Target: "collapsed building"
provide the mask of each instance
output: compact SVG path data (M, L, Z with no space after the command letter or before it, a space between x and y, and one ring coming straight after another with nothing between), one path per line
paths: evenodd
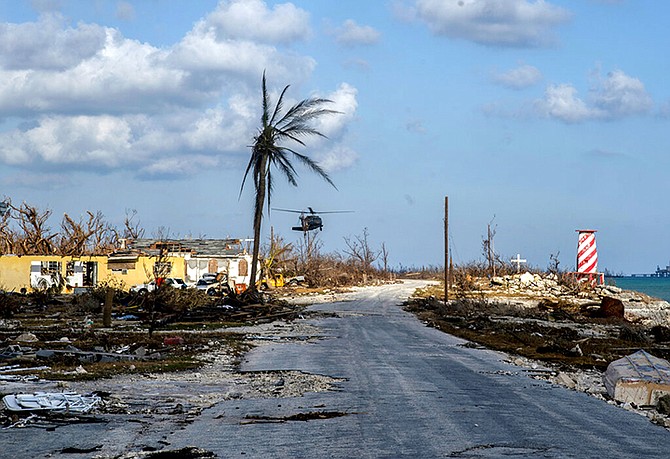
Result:
M73 293L105 283L126 290L132 286L150 281L160 277L171 277L182 278L188 283L195 283L204 273L225 274L230 286L244 290L249 284L252 259L241 239L137 239L121 241L121 247L108 254L77 256L39 255L0 255L0 286L3 290L25 293L40 289L55 288L65 293Z

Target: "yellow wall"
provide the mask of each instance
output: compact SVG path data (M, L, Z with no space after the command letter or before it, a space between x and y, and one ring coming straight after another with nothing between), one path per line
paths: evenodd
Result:
M67 262L74 261L92 262L97 263L97 284L110 282L115 286L127 290L134 285L144 283L153 279L153 267L158 257L138 256L133 268L128 267L123 270L112 270L108 265L108 257L102 256L69 257L53 256L28 256L0 255L0 290L20 292L23 288L28 292L33 291L30 280L31 262L53 261L61 263L61 275L65 280L66 276ZM185 260L181 257L163 257L163 261L171 262L171 272L165 277L185 278L186 270ZM70 293L74 290L71 286L64 289L64 293Z

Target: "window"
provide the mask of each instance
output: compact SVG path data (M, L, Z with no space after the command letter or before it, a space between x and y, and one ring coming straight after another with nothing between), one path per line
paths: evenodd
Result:
M59 274L61 269L61 263L57 261L41 261L41 270L40 274L45 275L55 274Z
M162 277L166 277L171 273L172 267L172 263L170 262L156 262L155 261L153 271L154 269L154 276L155 278Z

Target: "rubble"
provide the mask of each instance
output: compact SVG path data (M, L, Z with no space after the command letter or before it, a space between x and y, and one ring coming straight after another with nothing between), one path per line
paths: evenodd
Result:
M40 349L35 354L37 358L46 360L56 358L69 357L73 357L83 363L104 362L115 362L125 360L134 360L159 359L162 357L159 351L150 354L146 354L146 350L142 347L138 348L133 354L118 353L97 351L83 351L73 346L68 346L64 350L53 349Z
M650 406L656 406L662 396L670 395L670 362L656 357L643 350L639 350L609 364L604 374L604 381L608 394L615 400L622 403L631 403L639 407Z
M93 395L82 395L72 392L56 393L36 392L32 394L12 394L4 396L2 400L6 409L13 412L49 412L73 414L84 414L90 412L100 401L100 397Z
M635 291L627 291L612 285L598 285L591 288L583 288L578 284L574 285L561 283L555 274L533 274L527 273L478 279L475 283L475 289L471 292L464 292L465 296L484 298L488 301L534 308L539 300L549 304L569 304L579 308L598 307L605 316L621 316L620 312L610 312L623 306L624 310L623 316L628 320L641 322L648 326L661 325L670 325L670 303Z

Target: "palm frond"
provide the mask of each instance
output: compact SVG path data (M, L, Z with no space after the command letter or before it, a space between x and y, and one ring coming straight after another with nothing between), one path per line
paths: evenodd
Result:
M265 70L263 73L262 80L262 126L264 127L269 124L269 103L266 82Z
M266 201L269 212L275 184L274 168L285 176L290 185L297 186L298 174L291 159L296 159L336 188L329 176L314 160L282 144L288 140L305 147L304 139L310 136L326 137L310 124L321 116L339 113L323 106L333 101L320 98L311 98L298 102L283 113L284 98L289 87L285 86L271 112L265 70L262 77L262 106L261 125L251 147L251 155L244 174L240 191L240 197L250 173L253 178L256 195L254 202L254 245L250 284L250 289L255 289L256 271L259 250L261 225L263 217L263 208Z
M283 90L280 95L277 102L271 119L269 124L271 125L275 125L275 120L277 116L281 113L281 110L283 106L283 102L284 96L290 86L291 85L287 85Z

